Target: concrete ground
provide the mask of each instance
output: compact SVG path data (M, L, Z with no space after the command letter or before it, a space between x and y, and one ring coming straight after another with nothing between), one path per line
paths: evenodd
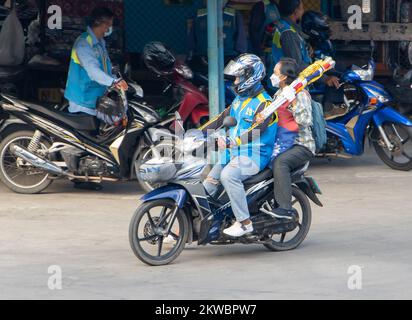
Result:
M132 214L139 204L139 191L133 183L106 185L103 192L78 192L68 182L58 182L44 194L32 196L16 195L0 186L0 299L304 299L412 299L412 173L396 172L384 166L373 153L369 152L365 157L349 160L316 160L309 173L318 180L323 192L324 209L313 206L314 216L312 228L306 242L297 251L282 253L271 253L262 246L199 247L195 245L188 247L173 265L155 268L144 265L134 257L128 242L128 227ZM49 290L48 283L52 264L59 266L62 272L62 290ZM360 290L351 290L349 284L352 270Z

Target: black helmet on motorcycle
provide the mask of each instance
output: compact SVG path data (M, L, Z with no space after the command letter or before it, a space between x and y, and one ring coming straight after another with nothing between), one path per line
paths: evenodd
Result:
M176 62L176 58L171 52L163 43L157 42L150 42L144 47L143 52L143 59L146 67L155 73L162 76L166 75L170 75L173 71Z
M302 26L302 31L307 35L313 40L318 41L329 40L331 35L331 31L328 19L328 17L322 13L314 11L308 11L303 15L301 24Z
M117 127L124 124L127 120L127 107L123 105L122 100L119 95L115 90L110 90L105 93L105 95L98 100L96 107L97 118L103 121L105 124L110 125Z

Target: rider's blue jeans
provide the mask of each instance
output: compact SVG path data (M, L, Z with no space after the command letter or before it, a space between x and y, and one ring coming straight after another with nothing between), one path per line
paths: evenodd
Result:
M210 196L216 197L217 193L219 189L221 183L226 191L230 199L233 212L238 222L242 222L250 218L250 215L243 182L249 178L259 173L260 169L256 163L248 157L241 156L232 159L226 166L219 164L215 165L205 181L204 186Z

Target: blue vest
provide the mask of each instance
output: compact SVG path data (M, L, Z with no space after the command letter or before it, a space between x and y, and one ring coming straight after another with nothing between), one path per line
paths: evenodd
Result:
M226 153L225 162L228 163L230 159L239 156L244 156L252 159L260 168L262 170L266 168L270 162L274 147L278 124L277 115L276 117L265 131L261 134L260 138L255 139L250 143L227 151ZM253 98L250 98L237 96L231 106L231 116L237 119L238 125L230 130L229 134L232 139L236 139L249 130L252 124L259 106L263 103L272 101L271 97L265 92L264 92Z
M224 54L227 56L234 56L238 54L235 48L235 37L237 28L236 21L236 10L229 8L225 8L223 15L223 21L224 25L223 29L224 35ZM207 18L207 9L199 9L195 21L196 49L196 53L200 55L207 56L208 52L208 41Z
M312 63L306 44L305 40L304 40L296 29L286 21L282 19L278 22L276 30L274 34L272 49L272 56L273 68L279 61L279 60L285 56L284 53L281 42L281 37L283 33L287 31L291 31L297 34L300 39L300 48L304 63L310 64Z
M107 89L107 87L99 84L91 79L81 64L77 54L77 44L82 40L86 40L88 44L92 47L100 63L100 67L108 74L110 74L112 67L107 51L102 49L102 47L98 44L93 45L93 37L88 32L84 32L75 42L71 55L71 60L65 94L66 99L73 102L77 105L91 109L95 109L98 98L102 97Z

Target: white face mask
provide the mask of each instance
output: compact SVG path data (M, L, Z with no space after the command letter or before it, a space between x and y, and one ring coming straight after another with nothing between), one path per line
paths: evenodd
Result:
M280 86L281 79L275 74L273 74L270 78L272 85L275 88L279 88Z
M104 34L104 37L109 37L113 32L113 27L110 27L108 31Z

